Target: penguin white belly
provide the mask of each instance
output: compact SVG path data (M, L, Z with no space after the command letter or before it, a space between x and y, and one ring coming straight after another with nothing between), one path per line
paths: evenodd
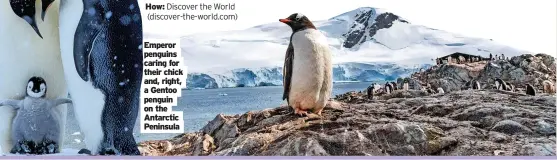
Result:
M86 146L92 153L96 153L101 142L104 136L101 123L102 112L105 100L105 96L99 89L95 89L90 81L83 81L77 73L74 61L74 36L83 11L83 5L81 0L68 1L70 0L64 2L60 8L60 28L60 47L64 69L68 86L68 90L72 98L75 115L85 139Z
M33 76L40 76L44 78L48 85L47 98L54 98L67 97L66 85L61 61L60 52L58 30L58 1L53 2L45 17L44 22L39 20L37 23L44 39L41 39L28 23L24 20L15 15L10 7L10 0L0 1L0 47L2 50L0 53L0 99L19 99L25 96L25 88L28 80ZM8 107L0 107L0 145L4 153L8 152L13 147L10 140L10 133L14 111ZM66 119L66 104L58 106L55 114L61 121L61 129L60 140L63 141ZM41 7L36 7L36 13L41 13ZM35 6L40 6L41 1L37 1ZM36 14L37 19L41 19L40 14ZM63 144L60 144L61 149Z
M307 29L295 33L292 38L294 52L292 78L291 89L289 97L291 103L297 103L301 109L311 109L315 107L319 109L325 106L327 101L331 95L332 87L332 73L331 54L324 36L316 30L312 29Z

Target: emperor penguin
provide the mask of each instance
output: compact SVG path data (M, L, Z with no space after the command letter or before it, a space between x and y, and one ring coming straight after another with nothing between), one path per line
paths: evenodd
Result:
M59 6L59 1L45 0L4 0L0 2L0 48L3 48L0 52L0 99L22 99L26 96L26 91L25 87L20 87L27 85L29 78L36 76L43 77L45 81L50 82L49 87L49 94L45 97L49 99L62 98L67 98L68 94L60 53L59 36L58 30ZM8 153L13 145L10 139L11 135L12 121L16 112L12 108L8 107L0 107L0 148L2 153ZM52 115L60 120L60 132L58 140L63 142L67 112L67 108L66 103L55 107L52 111ZM63 144L59 144L58 149L64 148Z
M71 95L77 120L85 139L86 149L79 150L81 154L102 155L140 155L133 132L139 109L140 90L142 79L143 45L142 20L137 0L60 0L60 48L69 91Z
M295 114L303 115L310 111L320 115L332 93L332 54L326 38L313 24L306 16L300 13L295 13L284 19L279 19L279 21L289 26L293 32L290 38L290 43L286 52L285 61L283 69L284 74L284 88L283 101L285 98L288 104L293 108Z

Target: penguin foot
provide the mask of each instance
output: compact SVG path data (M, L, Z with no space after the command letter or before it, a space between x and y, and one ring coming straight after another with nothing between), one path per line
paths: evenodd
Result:
M14 146L10 152L10 153L14 154L18 153L19 154L35 154L36 150L35 151L35 146L34 142L30 141L20 141L19 143L14 145Z
M303 110L297 110L299 111L296 112L294 113L300 116L303 117L308 115L308 112Z
M86 149L80 149L82 150L78 151L78 154L83 154L92 155L90 150Z
M99 155L116 155L116 153L114 149L108 148L103 148L99 153Z
M38 149L38 154L50 154L59 153L58 148L58 144L55 142L51 140L47 140L43 141L41 146L37 147Z

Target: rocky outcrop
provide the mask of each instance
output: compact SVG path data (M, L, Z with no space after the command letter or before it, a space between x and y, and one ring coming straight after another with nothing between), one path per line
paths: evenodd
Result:
M364 93L350 92L336 97L324 110L322 116L312 115L301 117L293 114L290 108L282 107L250 112L240 115L218 115L199 132L185 134L166 140L149 141L140 143L139 147L143 155L163 156L180 155L194 156L201 155L232 156L259 155L264 156L307 156L350 155L373 156L398 155L405 156L428 155L463 156L515 155L534 156L544 156L555 155L556 134L555 129L555 97L546 95L530 96L520 93L492 90L469 90L430 95L420 90L403 91L399 90L389 95L380 96L374 100L365 99Z
M545 80L549 80L555 83L556 79L555 60L552 56L545 54L539 54L535 55L525 54L520 56L512 57L509 61L505 60L486 61L464 64L437 65L423 72L419 72L412 75L412 79L418 80L420 83L425 84L429 83L433 86L441 87L447 92L461 90L466 82L474 79L480 82L483 88L492 89L495 78L500 78L505 81L509 82L519 88L524 88L527 83L529 83L537 87L538 90L542 90L541 82Z

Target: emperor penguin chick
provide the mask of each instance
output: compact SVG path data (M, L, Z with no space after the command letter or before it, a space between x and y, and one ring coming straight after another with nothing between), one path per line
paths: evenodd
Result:
M290 43L286 52L285 61L283 69L284 81L284 89L283 100L286 99L289 106L293 108L295 114L304 115L309 111L320 115L331 95L332 89L332 55L326 38L313 24L307 17L299 13L295 13L284 19L280 19L279 21L289 26L293 32L290 38Z

